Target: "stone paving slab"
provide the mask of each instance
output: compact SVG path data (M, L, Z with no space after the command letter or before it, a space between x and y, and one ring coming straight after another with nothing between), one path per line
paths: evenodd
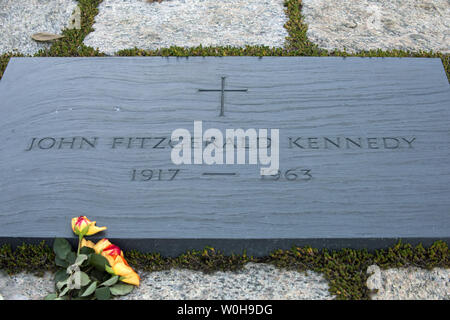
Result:
M246 45L263 45L271 47L283 47L287 33L283 26L287 20L283 6L284 0L229 0L225 1L209 0L165 0L160 3L156 2L150 3L146 0L104 0L99 7L99 13L95 19L94 31L86 37L84 43L101 51L111 55L120 50L136 47L140 49L150 49L167 48L171 46L194 47L199 45L208 46L228 46L242 47Z
M224 272L220 271L209 274L185 269L173 269L155 272L139 272L141 279L141 285L130 294L119 299L128 300L156 300L175 299L180 300L191 299L195 300L218 299L226 300L233 299L259 299L263 300L284 299L288 300L317 299L327 300L336 298L328 292L328 284L323 275L311 271L299 272L280 269L268 264L247 263L242 270L234 272ZM450 300L450 269L436 268L432 270L427 270L416 268L405 268L381 270L376 265L368 267L369 278L366 285L372 291L371 300L412 300L425 299ZM53 274L47 273L42 277L38 277L31 274L21 273L10 277L0 270L0 300L38 300L53 292Z
M47 295L54 292L53 274L49 272L45 273L43 277L39 277L25 272L11 276L9 276L2 270L0 270L0 300L38 300L42 299Z
M50 47L49 43L39 43L31 39L31 35L40 32L44 32L60 34L63 29L69 25L70 18L77 5L77 1L73 0L0 0L0 54L11 52L16 52L28 55L32 55L42 49Z
M436 268L432 270L426 270L412 267L408 268L394 268L385 270L381 270L376 266L369 266L368 273L372 274L367 281L367 287L375 292L371 296L371 300L450 300L450 269Z
M143 274L141 287L130 294L121 298L127 300L164 300L168 299L185 300L239 300L246 299L269 300L312 300L327 300L335 298L328 291L328 284L322 275L311 271L307 273L278 269L271 265L263 264L247 263L243 270L235 272L216 272L208 275L198 271L174 269L159 272L147 273Z
M351 52L374 49L390 50L395 49L415 51L435 51L445 53L450 53L450 1L446 0L341 0L332 1L326 0L303 0L302 13L308 26L307 36L312 42L325 49L332 50L336 49Z
M248 263L243 270L235 272L216 272L208 275L202 272L182 269L174 269L156 272L139 272L141 279L141 285L130 294L120 298L126 300L142 300L191 299L195 300L204 299L297 299L331 299L335 298L328 293L328 284L322 275L314 272L303 273L278 269L271 265ZM38 300L53 292L53 277L52 273L46 273L42 278L24 272L13 276L9 276L0 271L0 299L13 300Z

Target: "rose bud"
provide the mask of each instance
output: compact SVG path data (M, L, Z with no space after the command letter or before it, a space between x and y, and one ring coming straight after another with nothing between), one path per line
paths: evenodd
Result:
M99 227L95 226L96 222L97 221L91 221L85 216L79 216L81 217L76 217L72 219L72 229L76 235L82 236L89 235L87 236L93 235L99 232L108 229L105 227Z

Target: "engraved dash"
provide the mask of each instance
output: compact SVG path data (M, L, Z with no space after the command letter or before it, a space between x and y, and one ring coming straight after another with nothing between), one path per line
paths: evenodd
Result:
M232 176L236 175L236 173L220 172L206 172L202 173L202 175L209 176Z

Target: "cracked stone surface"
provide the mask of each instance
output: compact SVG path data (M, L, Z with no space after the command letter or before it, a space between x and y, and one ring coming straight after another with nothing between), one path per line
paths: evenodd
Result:
M288 32L283 27L287 20L283 6L284 0L229 0L225 1L209 0L168 0L150 3L146 0L104 0L99 7L99 13L95 19L94 31L86 37L84 43L101 51L111 55L120 50L133 48L150 49L167 48L171 46L194 47L199 45L208 46L231 46L242 47L246 45L263 45L271 47L282 47Z
M31 39L31 35L40 32L44 32L60 34L63 29L69 25L71 16L77 5L77 1L73 0L0 0L0 54L11 52L17 52L28 55L32 55L42 49L49 48L51 44L36 42Z
M395 49L414 51L428 51L432 50L436 52L450 53L450 0L338 0L334 1L324 0L303 0L302 13L305 17L305 21L308 25L307 37L320 47L329 50L345 50L352 52L374 49L390 50Z

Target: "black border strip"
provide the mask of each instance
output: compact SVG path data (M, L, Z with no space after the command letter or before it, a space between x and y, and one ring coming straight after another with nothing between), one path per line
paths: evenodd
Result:
M364 249L371 251L386 249L395 245L400 241L414 246L421 244L425 247L431 246L435 242L440 240L450 244L450 237L435 238L413 237L407 237L405 238L311 238L289 239L216 239L210 238L206 239L180 238L176 239L132 238L108 238L113 242L126 251L132 250L136 250L147 253L158 253L166 257L176 257L191 250L202 250L206 247L211 247L226 255L246 253L248 256L261 257L266 256L278 249L288 250L295 246L300 247L309 246L313 248L320 249L337 250L346 248L359 250ZM15 248L25 243L30 244L38 244L44 240L48 246L52 246L54 238L30 237L0 237L0 245L8 244ZM74 236L68 239L75 247L77 244L77 240ZM88 237L94 242L102 239L97 237Z

